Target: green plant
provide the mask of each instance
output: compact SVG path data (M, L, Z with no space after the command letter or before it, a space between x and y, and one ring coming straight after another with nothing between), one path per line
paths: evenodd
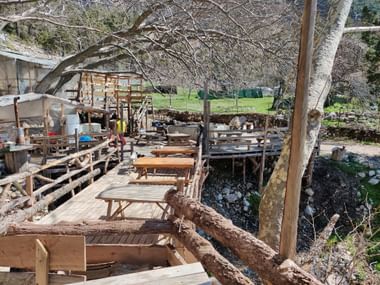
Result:
M261 195L257 192L254 192L249 196L248 201L249 201L252 212L254 215L258 215L259 213L259 207L261 199Z

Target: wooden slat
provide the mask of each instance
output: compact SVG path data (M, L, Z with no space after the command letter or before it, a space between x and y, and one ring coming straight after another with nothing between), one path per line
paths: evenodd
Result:
M197 148L189 147L166 147L159 149L155 149L151 151L152 154L159 155L181 154L194 154L198 153L198 149Z
M36 285L35 278L35 272L0 272L0 284L25 285ZM50 273L48 276L48 285L61 285L79 282L83 282L86 280L86 276L80 275L62 275Z
M125 186L113 187L110 189L105 190L99 194L96 198L98 199L120 201L143 202L149 202L153 203L158 202L165 202L165 195L172 187L168 186L148 185L135 185L129 184Z
M123 263L140 265L147 264L158 266L165 266L167 263L167 249L165 246L153 245L132 245L128 244L118 245L109 245L91 244L86 247L87 262L90 264L102 263L112 261Z
M35 269L35 254L36 246L35 242L38 238L48 251L49 253L49 270L69 270L86 271L85 240L84 236L38 235L19 235L21 236L1 237L0 240L0 266L6 266L20 268Z
M164 158L158 157L142 157L137 159L136 159L133 164L135 167L150 168L157 168L155 169L162 168L167 169L171 168L182 169L188 169L193 167L194 163L194 159L190 158L162 157Z
M209 284L210 281L201 264L199 262L197 263L189 264L158 269L123 275L99 279L86 282L86 284L91 285L117 285L121 284L125 285L140 284L160 284L164 285L177 284Z

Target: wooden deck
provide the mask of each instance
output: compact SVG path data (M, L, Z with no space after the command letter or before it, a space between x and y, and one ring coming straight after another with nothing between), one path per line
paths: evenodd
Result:
M75 196L44 217L36 223L41 224L54 224L62 222L70 222L92 220L105 220L107 212L107 203L95 197L111 185L118 186L127 185L129 180L135 178L135 173L130 174L129 169L128 160L117 166L92 184L87 187ZM134 235L128 234L123 236L117 235L109 235L93 237L94 236L86 236L86 243L123 244L154 244L163 237L156 235ZM163 210L154 203L135 203L125 210L126 216L131 216L139 218L161 218ZM117 205L113 206L116 210Z

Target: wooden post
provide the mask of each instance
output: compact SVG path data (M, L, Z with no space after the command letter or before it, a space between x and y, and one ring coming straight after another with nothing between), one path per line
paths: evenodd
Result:
M48 285L49 260L49 255L47 250L39 239L36 239L36 245L35 243L36 249L36 253L35 268L36 276L35 281L36 279L36 285Z
M177 189L177 191L181 192L179 193L184 193L185 179L181 177L182 178L178 178L177 181L176 185Z
M79 135L78 130L79 129L75 128L75 152L79 152Z
M208 100L208 81L206 80L204 84L204 89L203 108L204 108L203 113L203 121L204 125L203 132L203 142L204 156L205 154L207 158L209 154L209 127L210 107L210 103Z
M34 188L33 181L33 176L31 175L26 177L26 192L30 197L30 203L32 206L34 201L33 186Z
M15 118L16 128L20 128L21 126L19 116L18 102L17 104L18 99L19 99L21 98L17 96L17 97L14 98L14 112Z
M121 132L120 134L123 139L124 136L124 131L123 133L124 125L123 102L120 107L120 117L119 117L121 125ZM121 154L120 158L122 162L124 159L124 144L122 138L121 140ZM116 123L116 128L117 126L117 121Z
M263 145L263 149L260 166L259 183L259 192L262 193L263 191L263 175L265 168L266 150L267 133L269 122L269 118L270 117L266 116L265 124L264 137Z
M61 135L65 135L64 122L64 105L65 104L61 103L60 108L60 121Z
M300 49L298 63L298 68L296 92L295 103L292 121L291 141L288 172L287 177L283 217L281 229L280 244L280 255L285 258L294 258L296 251L297 229L299 210L299 204L301 188L302 174L303 167L302 162L304 154L304 148L306 137L307 119L308 109L307 111L308 102L311 66L312 65L313 45L314 30L317 4L317 0L308 0L304 2L304 12L302 20Z
M90 163L89 161L90 165L90 173L93 173L94 170L93 163L92 153L89 154L90 158ZM91 184L94 183L94 177L93 175L90 179L90 182Z

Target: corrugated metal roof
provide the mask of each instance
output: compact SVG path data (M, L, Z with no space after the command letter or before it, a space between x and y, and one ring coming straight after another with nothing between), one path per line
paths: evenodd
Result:
M51 59L41 58L25 54L22 54L15 52L7 50L0 50L0 56L16 59L27 62L43 65L50 67L51 67L55 66L58 62L57 60Z

